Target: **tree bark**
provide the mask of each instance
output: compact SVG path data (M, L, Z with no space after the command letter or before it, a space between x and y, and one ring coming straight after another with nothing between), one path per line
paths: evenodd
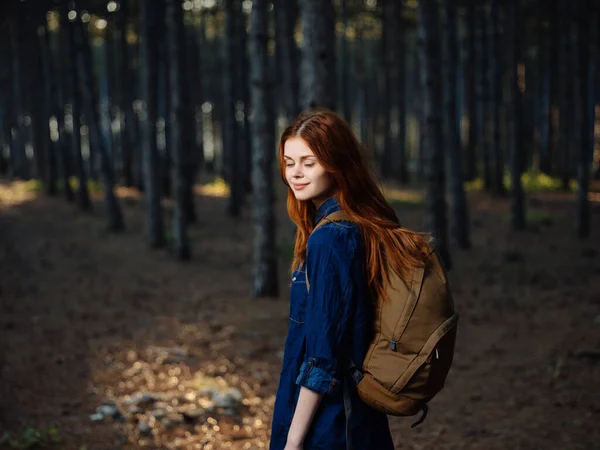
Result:
M149 244L153 248L163 247L165 241L162 206L161 205L159 170L159 158L156 141L157 97L157 43L155 39L155 28L158 20L156 9L158 5L153 2L141 1L140 6L140 85L142 104L140 115L142 142L143 176L146 205L146 219L148 231Z
M12 97L13 121L15 125L15 137L11 140L10 163L10 167L12 175L18 178L25 179L29 179L29 165L25 149L25 134L22 83L22 78L20 44L24 40L22 39L24 22L23 11L24 5L20 4L16 8L17 10L10 21L10 29L9 29L11 48L11 65Z
M590 233L590 206L588 197L590 164L593 150L590 115L592 111L588 102L588 82L589 78L588 67L590 55L589 29L590 25L589 18L591 4L589 0L582 0L574 6L576 18L572 35L574 49L577 49L577 60L575 69L574 104L575 123L579 125L579 129L575 132L578 151L577 178L577 199L576 232L578 238L588 238Z
M490 61L489 76L491 92L490 148L491 158L491 179L492 183L491 188L492 193L498 196L505 196L504 179L504 163L502 155L501 138L502 79L502 62L500 20L500 0L491 0L489 33L490 43Z
M381 77L382 85L381 101L379 106L382 116L383 149L380 167L380 174L385 179L389 178L392 172L393 150L391 138L391 110L392 102L390 101L391 89L391 80L390 67L393 62L391 52L390 38L393 33L391 28L395 27L393 12L394 6L391 0L382 0L382 18L381 59L379 76Z
M302 49L301 78L302 105L303 109L311 109L319 107L324 107L334 111L336 107L335 39L335 13L332 0L300 0L300 5L303 41Z
M558 48L559 80L561 80L558 91L559 113L559 127L557 148L560 154L560 173L563 189L568 190L570 178L569 143L570 138L569 125L569 117L571 113L569 110L568 88L568 67L570 66L568 57L569 47L570 21L569 12L569 8L566 0L557 0L560 19L558 23Z
M184 43L183 12L178 0L167 0L166 14L167 49L169 57L169 70L170 126L170 135L169 144L174 166L174 203L173 226L173 247L178 259L186 260L191 258L187 232L187 224L185 210L185 195L186 185L188 181L186 172L189 166L188 149L189 142L185 142L183 122L190 117L184 116L184 93L185 67L182 60L183 55L179 50Z
M478 68L477 73L477 94L480 109L479 136L478 142L480 146L477 153L481 156L483 169L483 181L485 190L491 190L491 184L490 149L490 94L488 72L488 62L489 52L487 34L488 23L485 4L480 4L476 7L477 37L478 46L477 51Z
M299 98L298 59L298 50L294 36L298 13L298 9L297 0L275 0L274 4L275 8L275 28L278 59L281 71L281 77L280 88L284 114L288 122L293 121L296 116L300 113Z
M125 227L122 213L117 199L114 193L114 171L106 143L102 139L99 132L99 124L100 120L97 108L98 104L94 87L94 82L91 50L87 32L80 19L80 11L76 9L77 15L75 35L78 49L78 61L79 75L84 82L82 90L83 101L86 106L88 120L88 124L92 141L97 141L101 167L101 173L104 190L104 201L107 212L110 230L115 231L123 230Z
M67 32L64 36L67 51L66 58L64 58L65 66L65 72L64 76L68 79L66 85L69 89L66 94L70 100L73 129L71 136L71 148L77 174L78 182L78 187L76 195L77 206L84 211L88 211L92 209L87 184L88 182L83 159L81 143L81 113L82 81L78 76L78 49L76 43L76 25L68 17L69 10L68 1L64 0L62 3L62 17L66 25ZM75 20L80 21L79 15Z
M437 3L432 0L424 0L419 3L417 9L418 30L422 44L422 77L425 88L423 102L425 122L424 147L425 156L426 200L426 229L433 234L436 240L436 246L447 268L452 267L448 245L448 232L446 222L447 215L446 211L444 173L444 158L442 132L442 116L441 62Z
M444 139L451 197L450 212L451 235L459 248L466 249L470 247L469 232L469 224L464 186L463 163L459 131L457 127L457 102L456 95L458 56L458 43L456 29L456 17L455 0L444 0L444 22L443 27L444 61L442 66L444 81Z
M352 104L350 84L350 65L351 67L349 46L346 34L348 27L348 19L349 17L347 5L347 0L340 0L340 7L341 9L340 14L342 22L342 32L340 50L340 66L341 96L343 116L348 123L352 124Z
M238 16L241 12L241 3L237 0L225 0L226 22L225 44L226 48L226 66L224 76L224 85L225 89L224 102L226 110L225 136L225 161L227 177L230 187L230 192L228 212L233 217L240 217L243 200L244 178L242 173L244 166L244 159L246 155L242 152L243 130L236 116L237 110L238 88L237 77L241 52L239 46L240 42L236 35L237 29Z
M468 4L465 24L466 34L463 40L465 57L464 62L464 88L466 113L469 119L469 127L467 135L467 141L465 145L466 170L465 179L472 182L477 176L477 148L481 146L478 140L480 135L477 131L480 125L479 116L477 110L477 86L475 81L477 77L477 67L476 46L477 42L476 33L476 16L475 12L477 0L469 0Z
M395 4L394 16L396 21L396 27L394 30L394 45L393 45L396 63L396 74L395 85L397 93L395 99L397 115L397 122L398 132L396 140L396 148L394 152L394 172L399 182L404 185L409 182L408 169L406 150L406 53L407 46L406 43L406 22L403 15L403 7L400 1Z
M45 19L41 28L40 26L41 33L38 40L41 61L42 73L42 77L44 88L44 105L45 109L43 119L46 124L49 124L52 118L54 107L53 79L54 75L51 69L50 59L51 57L51 50L49 44L47 21ZM53 139L53 133L48 125L44 129L44 138L48 144L48 150L45 168L46 192L48 195L55 196L57 189L57 165L56 161L59 149L57 141ZM0 146L0 152L2 151Z
M275 142L274 133L274 117L271 100L273 83L269 75L268 52L269 27L268 22L268 0L254 0L251 19L251 92L254 115L252 124L253 184L253 209L254 229L253 252L253 281L251 294L253 298L278 295L278 287L275 218L275 200L273 180L273 166Z
M520 39L520 29L519 18L521 14L519 7L519 0L508 0L506 11L506 25L508 52L509 84L508 125L508 150L511 157L511 224L513 229L520 230L526 228L524 195L521 181L522 165L522 143L521 128L523 111L522 106L522 99L518 84L517 67L520 60Z

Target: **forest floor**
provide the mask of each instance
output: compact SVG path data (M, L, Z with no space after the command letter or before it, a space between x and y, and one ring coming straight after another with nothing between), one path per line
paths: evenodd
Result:
M145 236L143 207L135 193L119 191L128 230L117 235L106 232L102 202L96 198L93 213L82 213L61 198L49 198L29 192L23 184L0 181L0 448L25 448L36 443L67 449L252 449L268 447L270 422L288 319L288 266L293 232L281 194L277 205L280 258L280 299L250 300L251 212L248 205L239 221L226 216L226 197L197 195L198 224L190 229L193 257L189 263L178 262L165 250L149 250ZM509 201L469 192L473 249L453 252L454 266L449 275L457 308L461 316L455 360L445 388L432 402L427 422L411 430L412 418L390 418L397 449L587 449L600 449L600 195L598 185L592 198L592 236L583 242L574 237L574 195L548 192L533 194L527 199L531 226L524 232L509 231ZM408 228L422 227L422 204L397 201L398 214Z

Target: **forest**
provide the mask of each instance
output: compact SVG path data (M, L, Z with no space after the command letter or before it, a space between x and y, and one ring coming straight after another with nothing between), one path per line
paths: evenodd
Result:
M302 110L331 108L352 125L388 202L394 207L404 227L433 234L447 270L460 321L455 358L445 389L432 402L427 422L411 430L410 419L389 417L397 449L599 449L600 440L600 124L600 2L588 0L2 0L0 10L0 448L155 449L268 449L271 418L289 317L288 290L295 229L286 212L287 187L280 180L277 148L282 131Z

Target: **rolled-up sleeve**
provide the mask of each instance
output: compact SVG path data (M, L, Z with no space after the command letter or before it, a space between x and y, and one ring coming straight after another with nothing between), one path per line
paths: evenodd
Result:
M339 392L344 361L348 350L349 330L354 290L352 272L354 264L354 255L346 231L340 229L338 224L324 226L311 235L308 244L306 266L310 289L308 295L305 326L306 332L306 353L296 383L323 394L332 394Z

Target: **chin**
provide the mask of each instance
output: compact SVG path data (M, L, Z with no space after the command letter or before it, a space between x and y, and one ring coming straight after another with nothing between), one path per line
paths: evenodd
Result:
M297 200L306 201L312 200L314 197L315 196L311 193L301 191L299 192L293 191L294 195Z

